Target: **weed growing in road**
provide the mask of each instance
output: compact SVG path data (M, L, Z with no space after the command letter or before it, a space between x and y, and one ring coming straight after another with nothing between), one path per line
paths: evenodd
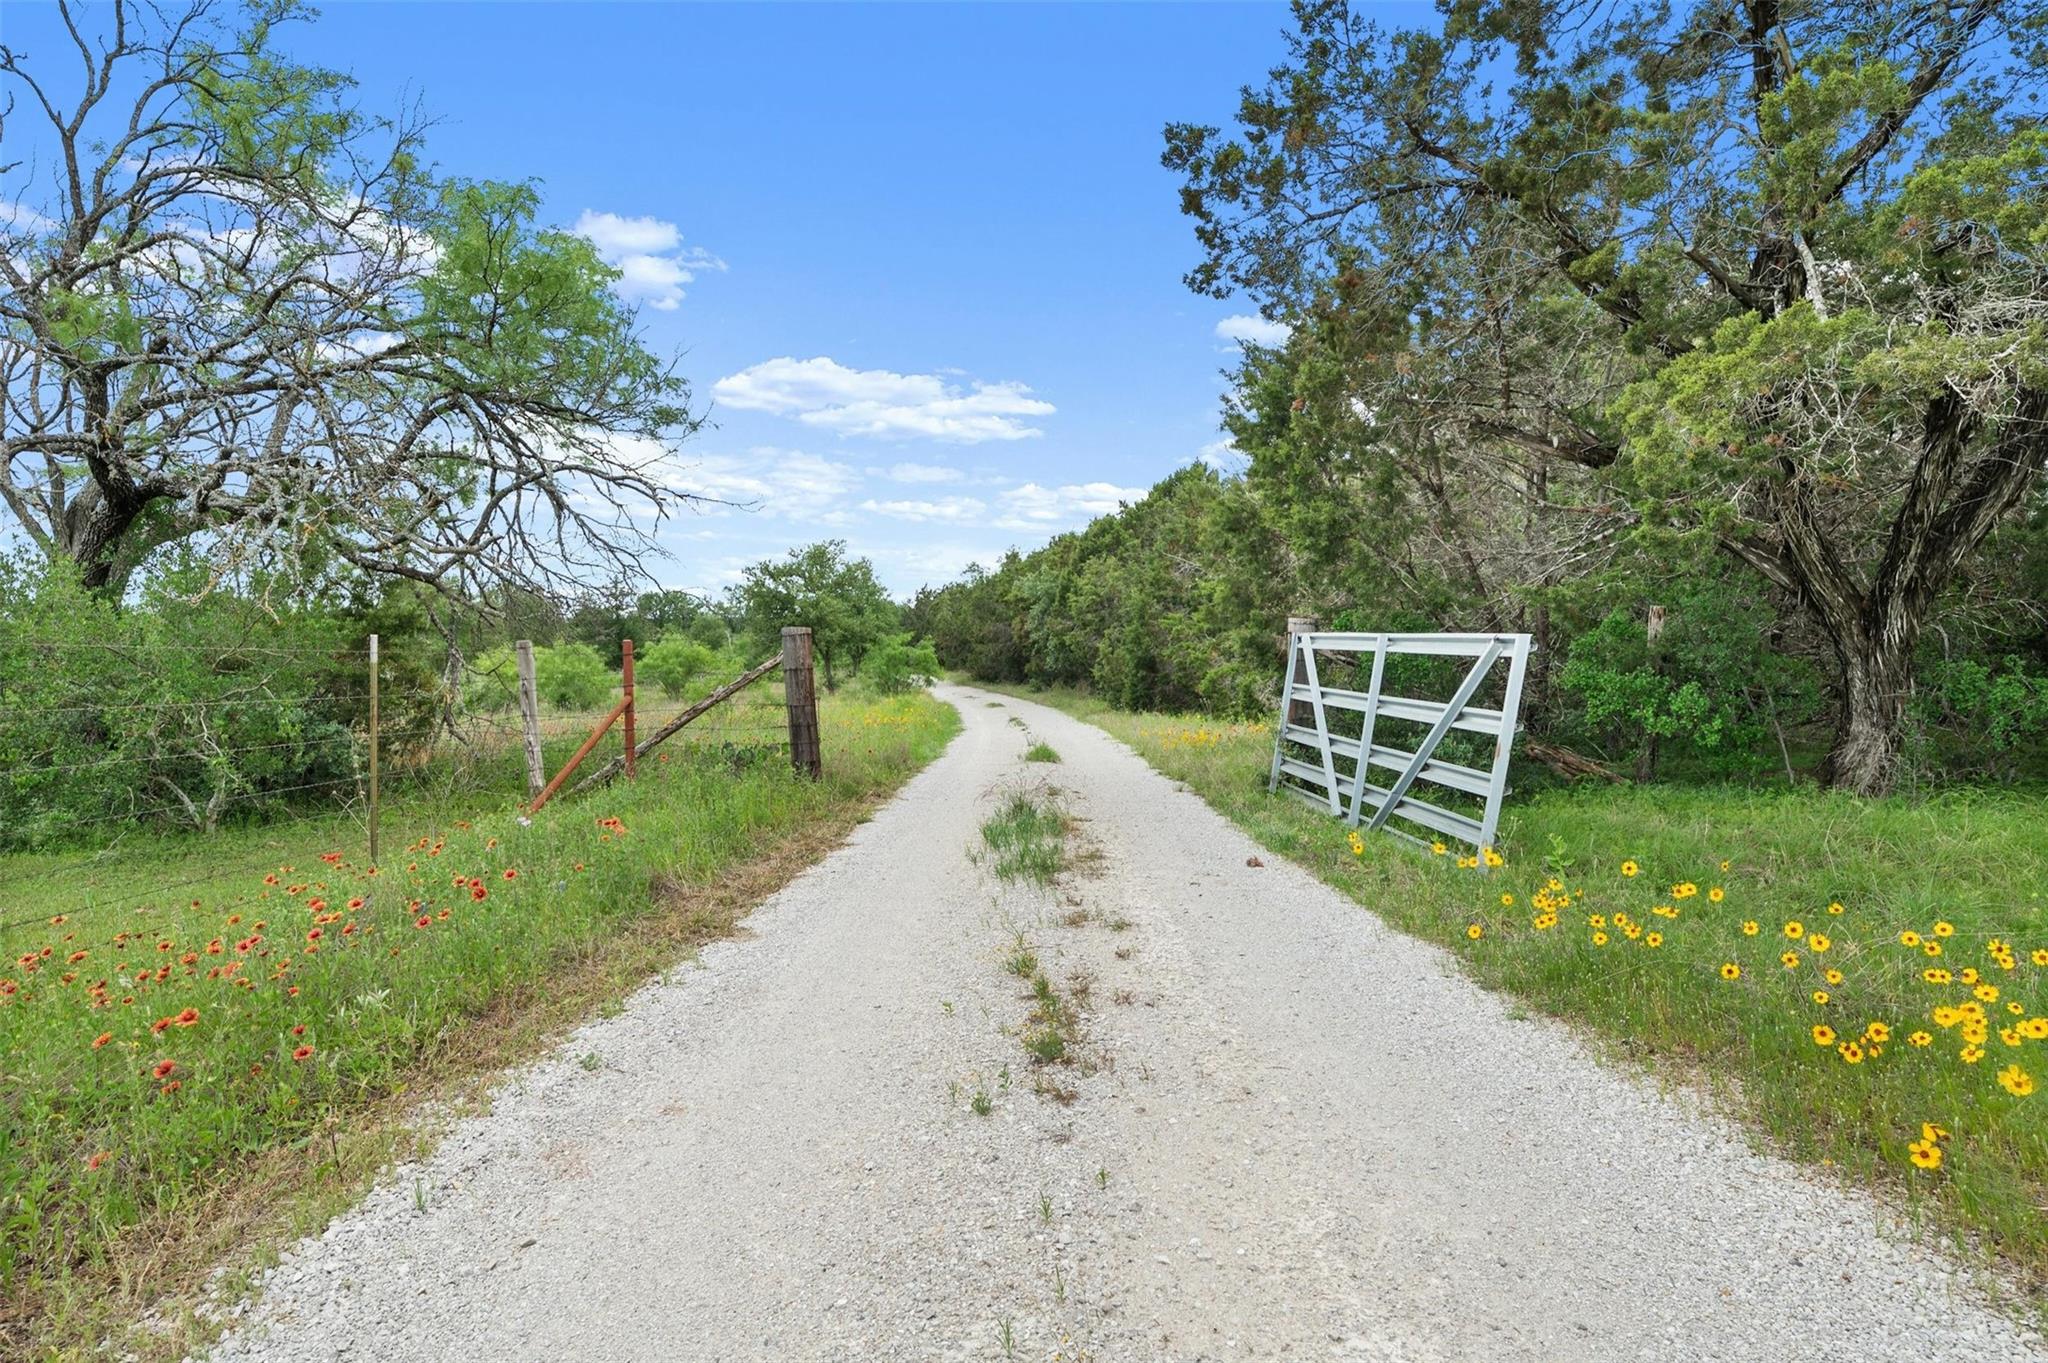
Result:
M601 1055L593 1051L582 1056L579 1063L586 1072L594 1072L600 1069L603 1063Z
M1040 741L1035 743L1026 751L1024 758L1027 762L1050 763L1057 763L1061 761L1057 752L1047 743Z
M1016 1344L1013 1323L1010 1319L1006 1318L999 1323L998 1338L1006 1359L1014 1359L1016 1355Z
M1063 865L1067 821L1049 797L1019 790L1007 795L995 815L982 825L983 840L994 856L994 871L1000 879L1024 879L1040 885L1049 884Z
M1021 977L1028 978L1037 973L1038 964L1036 955L1028 946L1020 933L1016 942L1016 948L1005 962L1005 968L1009 973Z
M978 1116L987 1117L993 1110L993 1100L986 1088L977 1088L970 1101L970 1108Z
M1052 1220L1053 1205L1049 1195L1041 1194L1039 1202L1039 1209L1042 1223L1050 1224Z
M1102 1167L1098 1169L1097 1178L1099 1188L1106 1189L1109 1176L1106 1167Z

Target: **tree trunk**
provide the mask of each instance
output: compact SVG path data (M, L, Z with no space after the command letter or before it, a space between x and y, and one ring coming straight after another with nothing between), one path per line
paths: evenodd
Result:
M1896 782L1906 709L1912 693L1913 640L1897 636L1881 639L1865 635L1835 642L1841 669L1841 713L1832 747L1820 774L1824 784L1867 797L1888 794ZM1917 636L1917 621L1911 634Z

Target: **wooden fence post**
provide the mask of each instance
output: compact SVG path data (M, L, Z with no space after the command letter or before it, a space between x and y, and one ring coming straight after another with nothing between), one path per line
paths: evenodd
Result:
M539 795L546 784L540 734L535 667L532 642L521 638L515 645L518 685L518 699L521 712L530 801Z
M367 824L369 861L373 868L378 863L379 781L380 774L379 765L379 703L380 637L374 633L369 636L369 721L368 819Z
M622 681L625 706L623 720L625 776L629 780L636 778L636 710L635 705L634 642L629 638L622 640Z
M1289 685L1306 683L1308 679L1298 652L1297 636L1314 632L1319 624L1315 617L1291 616L1287 623L1290 666L1288 674ZM1312 726L1315 717L1308 701L1293 700L1287 708L1287 723Z
M785 627L782 632L784 684L792 765L799 771L814 779L821 777L822 765L812 655L812 630L807 627Z

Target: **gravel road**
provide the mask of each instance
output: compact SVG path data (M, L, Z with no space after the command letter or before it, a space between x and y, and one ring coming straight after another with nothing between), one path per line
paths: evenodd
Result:
M505 1082L489 1114L460 1122L429 1161L400 1169L361 1206L289 1253L213 1355L220 1360L1184 1360L1844 1360L2043 1359L2041 1339L1981 1305L1962 1273L1931 1249L1883 1234L1875 1204L1752 1151L1725 1123L1597 1061L1560 1025L1525 1019L1460 976L1443 952L1404 937L1247 838L1103 733L1038 705L948 686L967 723L953 746L834 854L754 912L741 939L719 944ZM1022 784L1057 786L1093 856L1055 892L1002 889L975 860L979 823L999 793ZM1069 1095L1044 1095L1016 1035L1030 1005L1002 963L1021 930L1062 989L1086 984L1085 1063L1046 1070ZM1057 767L1020 761L1033 738L1058 749Z

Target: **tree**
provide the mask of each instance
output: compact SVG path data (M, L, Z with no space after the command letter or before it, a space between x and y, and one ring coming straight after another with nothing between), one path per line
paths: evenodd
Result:
M537 227L534 187L434 177L417 121L368 118L347 103L347 77L291 61L271 45L276 25L309 15L295 0L259 0L238 30L215 21L213 0L168 10L113 0L95 34L67 0L59 8L83 61L82 84L0 42L6 104L42 116L37 147L0 167L0 198L20 204L0 232L0 501L44 556L76 562L87 585L115 594L156 547L188 540L204 545L222 573L263 565L295 576L329 562L450 587L556 587L636 572L650 541L635 515L673 503L660 469L671 440L695 429L685 384L638 340L633 314L610 293L617 276L582 238Z
M809 626L813 632L813 646L822 664L828 690L836 689L835 663L842 659L857 670L868 647L897 629L898 610L876 578L869 559L847 559L845 541L832 540L789 551L785 559L764 561L747 568L734 594L744 629L757 649L765 651L778 646L780 630L786 626Z
M1421 417L1525 470L1518 493L1546 508L1545 472L1572 465L1610 479L1633 500L1632 523L1701 537L1743 563L1813 622L1834 655L1839 715L1826 777L1841 788L1879 794L1893 784L1920 634L1992 531L2025 511L2048 460L2048 135L2031 106L2048 76L2048 13L2038 7L1903 0L1782 6L1775 0L1594 0L1535 6L1516 0L1446 0L1442 33L1379 31L1335 0L1298 4L1289 60L1241 101L1239 137L1196 125L1170 125L1165 163L1179 172L1205 257L1188 278L1203 293L1252 292L1270 315L1351 319L1361 340L1355 411Z

